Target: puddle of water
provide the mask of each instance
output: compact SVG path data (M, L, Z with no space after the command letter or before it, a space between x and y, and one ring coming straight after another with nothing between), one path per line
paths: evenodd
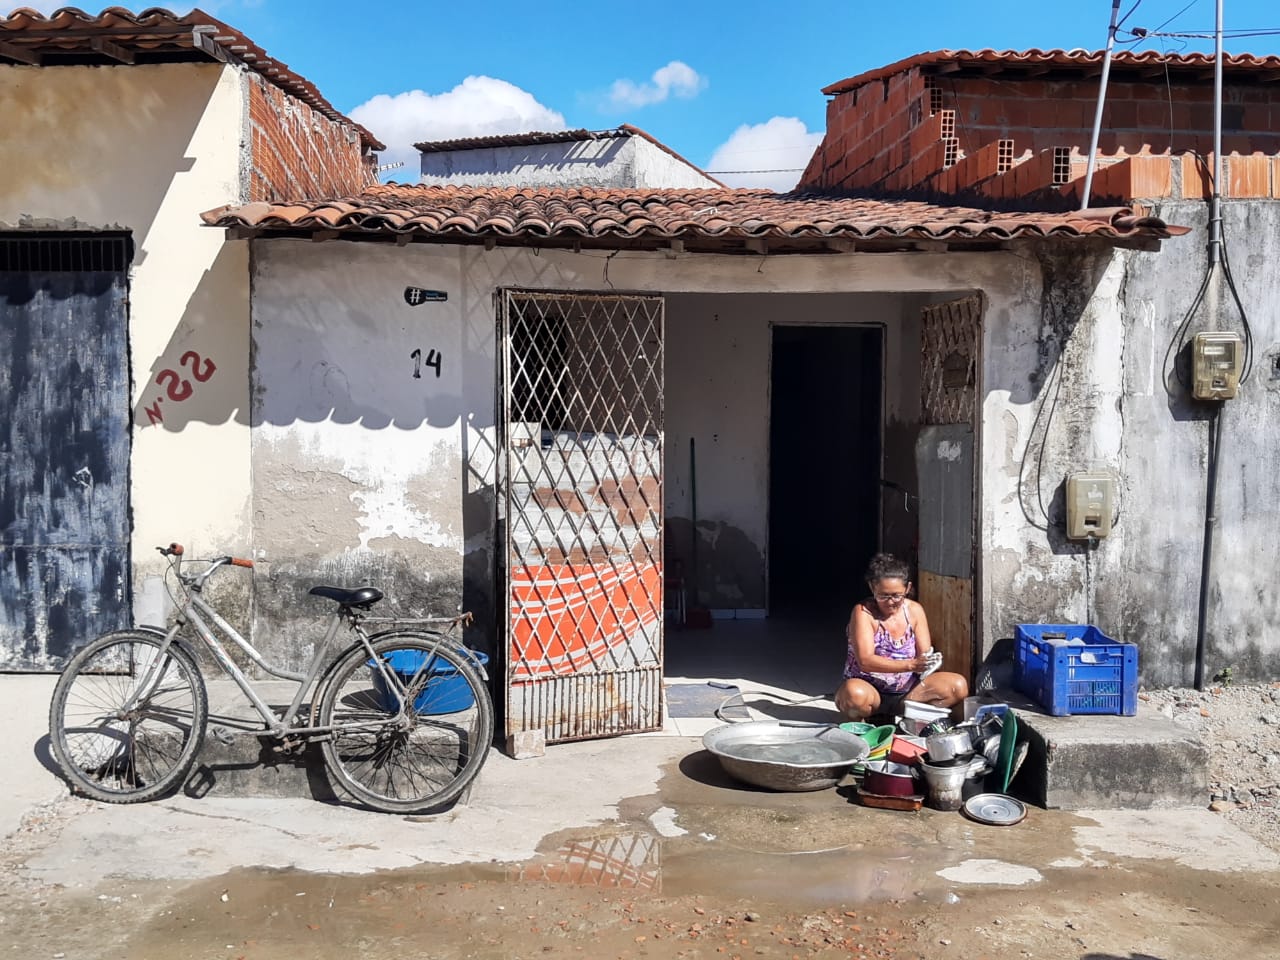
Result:
M718 895L810 904L848 904L906 900L944 901L949 885L900 848L871 852L845 846L813 851L778 853L740 849L702 842L695 838L666 839L642 832L566 842L551 854L507 869L506 878L510 882L533 881L651 892L671 896L696 895L714 889Z
M971 859L954 866L938 871L938 876L956 883L969 884L1021 886L1042 881L1044 877L1035 868L989 859Z

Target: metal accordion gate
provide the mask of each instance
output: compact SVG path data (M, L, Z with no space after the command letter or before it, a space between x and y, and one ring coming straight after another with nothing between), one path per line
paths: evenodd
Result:
M499 405L502 451L499 473L506 609L506 734L540 730L548 743L656 730L662 726L663 298L648 295L563 293L512 289L499 291Z

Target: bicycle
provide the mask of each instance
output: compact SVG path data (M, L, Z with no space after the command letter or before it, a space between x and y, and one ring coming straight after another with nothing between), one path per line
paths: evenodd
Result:
M178 585L176 622L167 631L147 626L104 634L74 654L55 685L50 711L50 740L54 758L74 791L98 800L121 804L164 797L186 778L204 741L208 719L208 694L195 652L202 647L241 690L263 722L243 735L274 737L280 750L300 750L318 740L326 768L345 793L377 811L403 814L430 812L452 802L476 777L492 744L494 717L483 657L446 632L401 628L368 633L363 624L448 623L451 630L470 621L470 613L451 620L375 618L368 613L384 594L370 585L353 589L316 585L308 593L338 603L309 666L303 674L274 667L202 597L204 586L215 572L228 567L253 568L252 560L228 556L186 561L206 565L196 573L184 572L184 547L175 543L159 549ZM210 623L268 674L300 683L291 703L280 714L267 705L215 635ZM344 623L358 639L332 657L330 651ZM214 736L228 743L236 735L215 727Z

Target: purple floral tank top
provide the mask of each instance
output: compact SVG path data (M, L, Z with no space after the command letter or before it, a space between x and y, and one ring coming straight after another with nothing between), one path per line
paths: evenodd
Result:
M847 652L844 674L844 679L862 679L877 689L889 693L900 693L908 691L913 685L916 679L912 672L892 673L867 672L861 668L852 636L847 636ZM903 614L907 625L903 637L897 640L892 638L884 621L875 618L874 652L877 656L895 660L908 660L916 658L916 638L909 614L909 608L904 601Z

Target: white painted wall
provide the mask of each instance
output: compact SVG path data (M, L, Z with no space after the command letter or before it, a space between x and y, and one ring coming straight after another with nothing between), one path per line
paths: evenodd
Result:
M716 187L713 181L642 137L631 135L600 139L421 153L420 182L426 185L447 185L537 187L654 188L677 187Z
M17 224L25 218L131 230L137 250L131 276L130 328L135 403L132 472L136 606L141 619L153 620L160 611L148 576L159 568L151 546L179 539L200 552L241 550L248 542L248 277L246 245L224 243L222 233L199 226L199 212L240 199L240 145L244 108L243 80L236 70L216 63L104 67L0 67L0 115L6 124L0 149L0 223ZM191 396L179 403L168 398L155 376L172 369L175 392L184 393L183 379L191 385ZM206 372L208 360L216 367L203 383L189 375L192 368ZM152 425L144 408L159 409L164 425ZM181 359L193 350L201 361Z

